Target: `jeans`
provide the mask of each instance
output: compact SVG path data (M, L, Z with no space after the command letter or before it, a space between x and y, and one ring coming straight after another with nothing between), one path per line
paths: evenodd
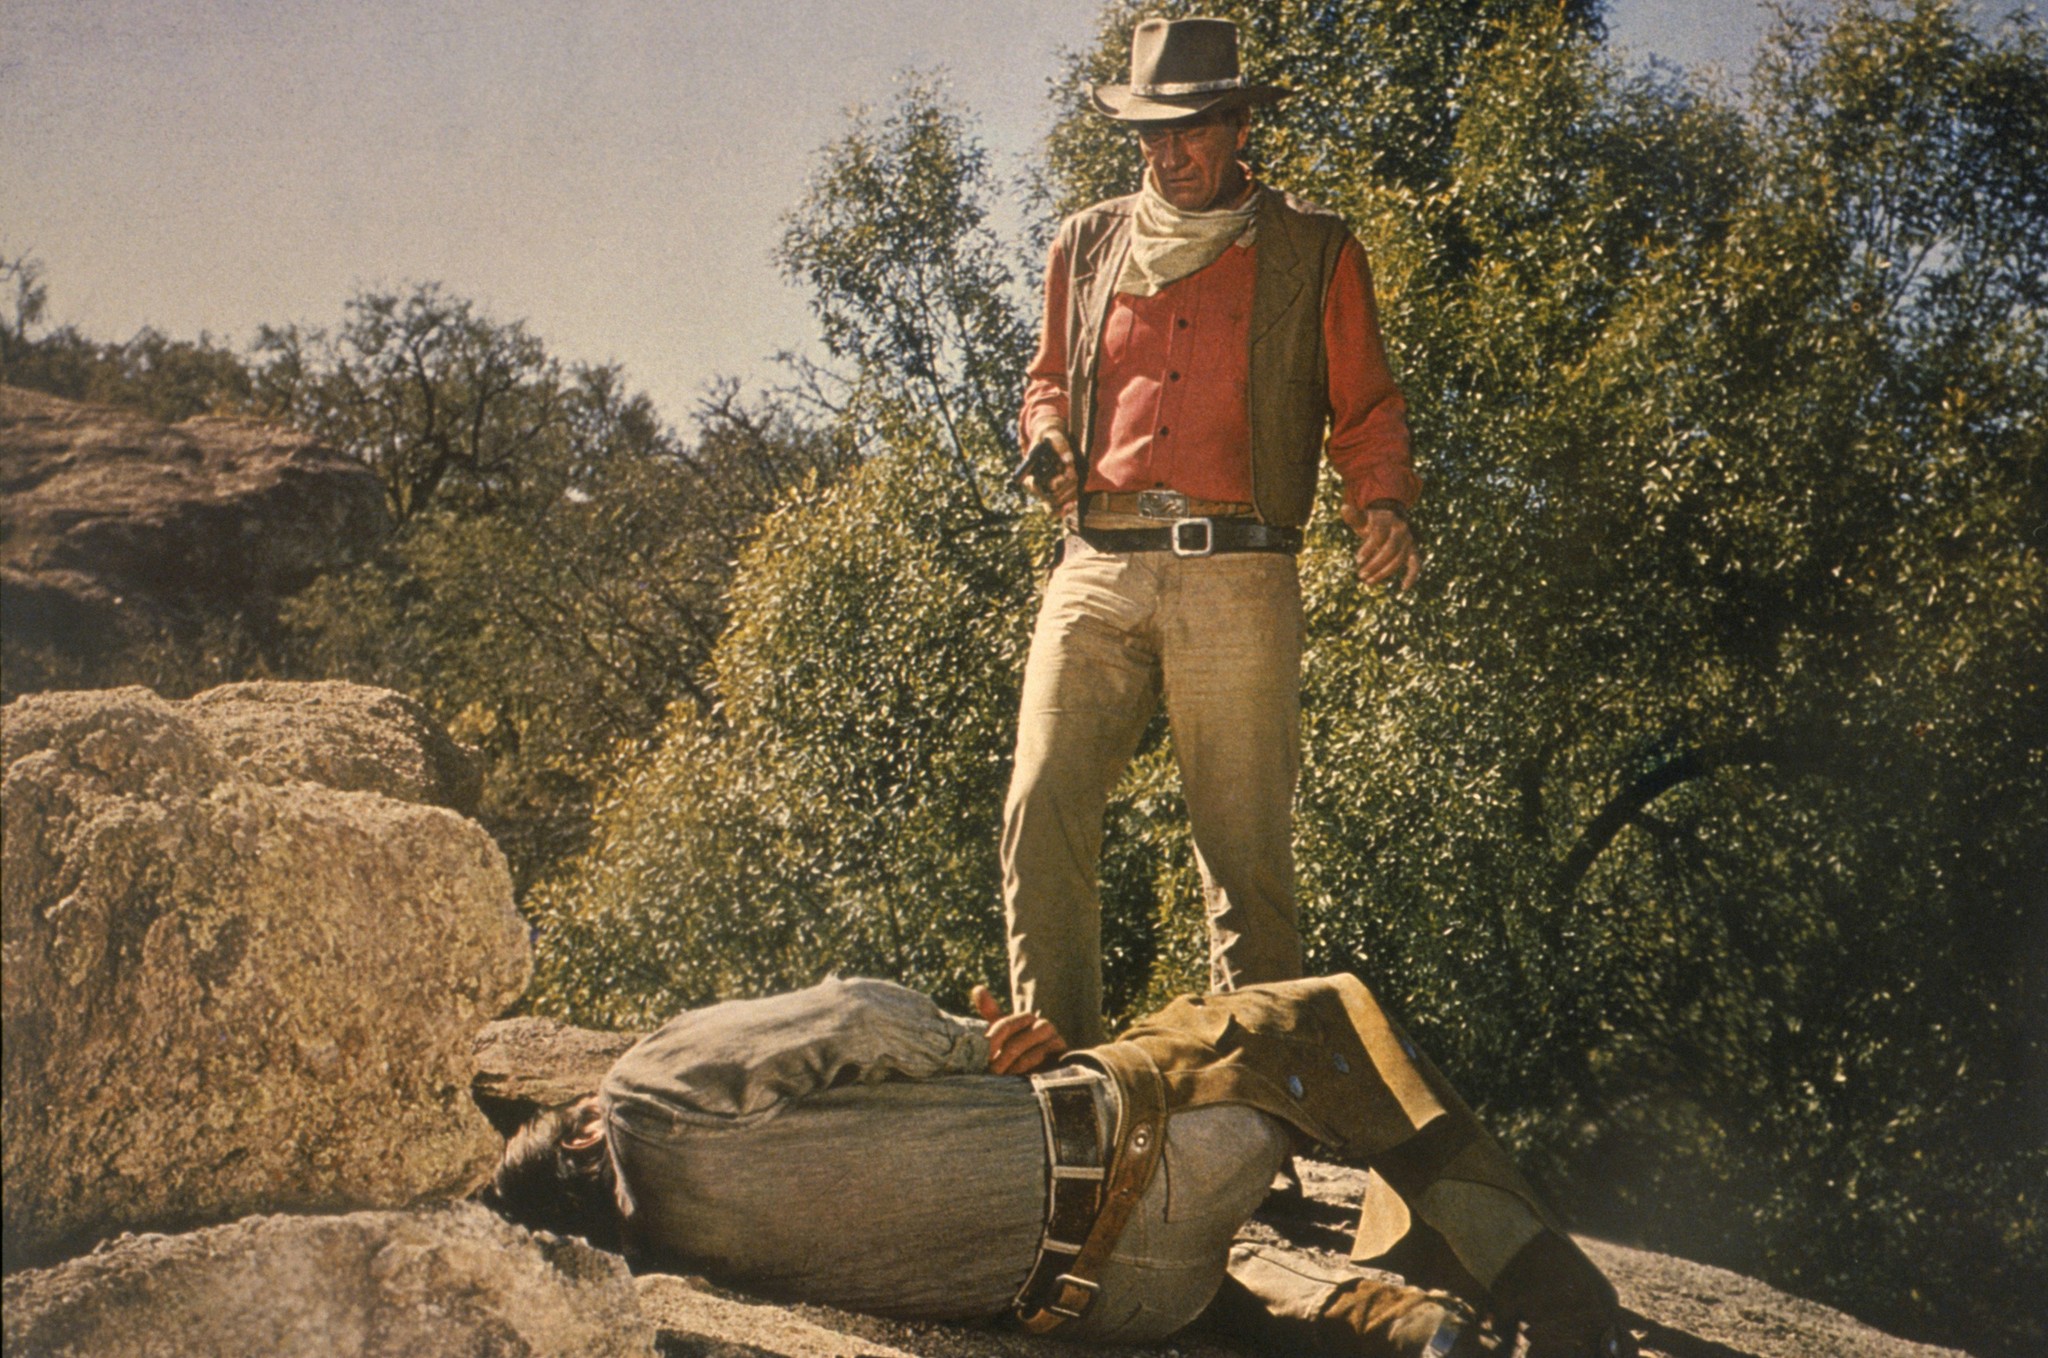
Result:
M1072 537L1043 599L1025 671L1013 775L1005 807L1002 854L1012 993L1017 1007L1041 1011L1078 1047L1103 1041L1098 870L1105 802L1163 696L1173 737L1205 896L1213 989L1299 977L1302 963L1293 889L1292 807L1299 766L1299 680L1303 616L1295 561L1287 554L1246 552L1185 559L1168 552L1103 553Z

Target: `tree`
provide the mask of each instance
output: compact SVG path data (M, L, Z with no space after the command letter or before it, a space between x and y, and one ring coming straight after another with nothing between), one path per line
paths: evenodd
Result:
M241 356L203 332L196 341L175 340L148 326L123 343L94 342L69 325L45 329L49 289L40 260L24 255L0 262L0 285L12 288L5 315L0 315L0 381L48 392L68 399L134 407L161 421L172 424L200 414L240 412L252 391L250 373Z
M650 750L609 787L589 850L527 901L540 933L533 1003L584 1022L644 1026L683 1006L810 983L832 970L897 977L963 1003L972 983L994 979L1003 968L994 838L1027 616L1023 607L1030 557L1011 533L982 528L968 487L930 442L880 452L827 489L814 489L784 504L745 553L733 586L733 622L716 650L711 676L722 701L716 722L690 710L673 713Z
M646 756L623 768L598 816L591 848L528 902L541 926L536 1005L593 1022L648 1022L678 1005L809 982L828 969L881 971L955 998L1002 973L995 838L1031 599L1030 562L1045 560L1052 534L1042 514L1017 518L994 475L1010 461L1012 407L1031 336L1011 291L1010 250L987 229L987 157L929 79L912 77L887 117L858 112L847 135L826 148L805 200L786 220L781 256L789 275L808 284L836 374L813 370L841 443L864 456L845 482L787 501L743 559L732 588L733 615L709 673L722 702L711 719L676 713ZM1140 789L1111 808L1113 824L1151 817L1173 827L1112 837L1116 902L1106 932L1107 969L1122 1003L1148 993L1172 920L1170 883L1188 869L1169 752L1154 732L1140 756Z
M498 324L430 282L407 293L364 291L347 301L343 323L332 332L290 324L260 329L255 349L266 358L259 374L258 402L264 411L321 437L372 467L380 476L393 517L401 525L433 508L444 495L455 497L458 511L481 512L520 492L537 464L549 459L548 438L563 427L561 367L522 323Z
M1547 17L1572 34L1595 40L1604 32L1598 0L1245 0L1238 3L1117 0L1103 6L1096 45L1076 55L1055 98L1067 112L1049 138L1041 197L1062 214L1135 188L1137 159L1126 132L1105 120L1071 112L1085 108L1085 87L1126 79L1131 30L1140 18L1214 15L1238 24L1244 69L1294 92L1291 98L1260 114L1255 166L1277 182L1347 213L1359 188L1397 192L1415 206L1425 203L1448 183L1454 137L1477 56L1512 38L1518 24Z
M32 329L39 326L47 307L47 285L43 280L44 270L40 260L24 254L10 259L0 258L0 279L12 293L8 300L8 314L0 323L0 344L7 346L0 352L12 363L18 351L29 344Z
M826 351L839 369L801 368L854 442L865 447L878 437L901 444L931 425L977 505L984 504L991 474L1008 465L1016 378L1030 352L1031 334L1015 292L1010 249L986 225L991 182L987 154L935 78L912 75L886 118L858 110L846 135L823 150L803 201L786 216L777 258L789 279L807 285Z
M1333 556L1311 557L1308 749L1299 855L1314 952L1372 976L1588 1219L1788 1282L1899 1326L2022 1350L2037 1340L1999 1302L2040 1288L2043 1269L2020 999L2041 976L2028 950L2043 855L2043 381L2039 189L2044 65L2031 32L1990 47L1933 5L1894 12L1847 6L1827 25L1782 29L1745 118L1682 84L1624 77L1570 29L1525 23L1466 62L1443 185L1427 199L1370 176L1292 179L1312 197L1342 198L1373 251L1425 460L1434 583L1415 601L1361 602Z
M519 323L502 324L430 284L405 294L369 293L353 299L338 330L265 329L256 398L279 417L316 431L378 471L401 526L387 553L357 571L318 582L294 602L290 615L300 634L295 673L356 678L413 692L489 760L482 817L508 852L521 890L583 843L593 787L616 753L648 738L675 702L706 713L717 701L704 669L724 622L729 568L757 517L810 476L835 469L840 454L775 404L747 404L730 385L713 390L699 410L696 443L682 441L613 366L562 365Z

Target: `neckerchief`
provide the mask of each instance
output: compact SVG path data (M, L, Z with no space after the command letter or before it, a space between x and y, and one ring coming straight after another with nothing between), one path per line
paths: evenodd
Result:
M1149 171L1144 179L1132 221L1131 247L1115 290L1138 296L1153 296L1171 283L1193 274L1219 258L1224 250L1239 241L1249 245L1255 237L1255 215L1262 191L1255 184L1238 205L1229 208L1182 212L1158 193Z

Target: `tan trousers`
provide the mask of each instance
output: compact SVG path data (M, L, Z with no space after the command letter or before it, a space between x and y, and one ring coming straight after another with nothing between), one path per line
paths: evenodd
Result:
M1077 1048L1103 1041L1100 900L1097 878L1106 801L1163 695L1188 807L1210 932L1211 984L1217 990L1298 977L1302 966L1293 887L1292 808L1299 763L1299 679L1303 617L1295 561L1286 554L1244 553L1182 559L1168 552L1101 553L1070 537L1065 557L1047 585L1025 671L1013 774L1005 809L1001 852L1013 1003L1048 1016Z

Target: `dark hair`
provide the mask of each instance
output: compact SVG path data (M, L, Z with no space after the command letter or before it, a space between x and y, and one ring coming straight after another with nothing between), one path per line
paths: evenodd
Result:
M620 1247L621 1219L615 1196L615 1174L603 1136L587 1147L569 1148L562 1143L583 1127L586 1118L603 1115L592 1105L577 1103L548 1110L532 1119L510 1138L490 1183L476 1195L479 1202L516 1224L561 1235L579 1235L600 1248L616 1250Z

